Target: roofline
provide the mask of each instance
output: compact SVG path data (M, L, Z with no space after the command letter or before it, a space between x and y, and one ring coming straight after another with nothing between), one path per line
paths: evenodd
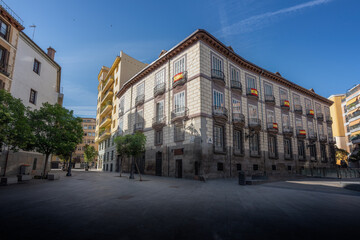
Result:
M333 97L345 97L345 94L334 94L330 96L327 98L329 99Z
M9 21L11 25L12 25L19 31L21 31L25 29L25 28L21 22L19 21L23 21L17 14L10 9L5 3L1 1L0 4L0 11L1 15ZM19 19L19 20L14 17L5 7L8 7L9 9L9 10L13 12L13 14L17 16ZM7 6L3 6L1 3L1 2L5 4Z
M117 94L117 98L132 84L144 77L151 71L151 68L157 68L165 60L169 60L172 56L176 55L181 51L198 41L206 42L217 50L221 52L229 58L233 60L244 67L252 71L257 73L262 76L270 78L304 93L319 100L331 105L334 102L288 80L283 77L278 75L258 66L247 60L243 58L226 46L219 40L205 30L203 29L198 29L195 31L182 41L176 45L167 52L157 59L151 63L146 67L135 75L124 84Z

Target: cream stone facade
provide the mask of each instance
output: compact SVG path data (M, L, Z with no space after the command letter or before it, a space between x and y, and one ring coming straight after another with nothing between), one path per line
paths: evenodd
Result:
M138 161L140 172L165 176L196 178L202 176L206 178L229 177L237 176L239 170L245 171L247 175L278 175L299 173L302 168L323 167L330 167L334 160L334 142L331 129L332 122L329 109L332 101L318 95L313 91L305 89L283 78L279 73L274 74L247 61L236 54L231 47L227 47L207 32L199 29L168 52L163 51L157 59L122 85L117 94L119 101L117 134L130 134L140 130L147 136L146 151ZM130 171L130 160L126 159L123 163L116 163L122 166L123 171ZM107 171L115 171L120 169L109 166L105 160L103 165Z

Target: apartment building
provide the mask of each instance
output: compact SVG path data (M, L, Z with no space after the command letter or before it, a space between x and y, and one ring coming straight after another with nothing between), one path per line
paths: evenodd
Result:
M332 133L330 111L331 101L282 77L279 73L272 73L244 59L205 30L198 30L168 51L162 51L159 58L124 83L115 96L119 99L117 120L118 134L131 134L140 130L147 136L146 151L138 160L140 172L164 176L196 178L200 175L210 178L237 176L239 169L249 174L265 174L270 175L293 174L304 168L321 167L330 167L334 160L334 141ZM124 171L130 171L130 159L121 164ZM112 171L118 170L107 166L107 162L104 162L105 170Z
M13 79L13 74L18 42L19 32L24 29L22 19L14 12L2 1L0 1L0 89L5 89L6 91L10 91Z
M98 146L95 142L96 118L82 118L82 123L81 123L84 133L83 139L82 143L78 145L75 152L73 156L73 160L74 158L76 162L85 163L84 156L85 145L93 146L96 150L98 150ZM89 166L95 167L95 163ZM97 158L94 160L97 161Z
M344 109L343 104L343 99L347 96L344 94L338 94L336 95L331 95L328 99L334 102L330 109L331 116L333 120L332 128L334 139L335 137L336 145L337 147L346 150L348 150L347 142L345 134L345 116L343 110Z
M121 109L117 106L121 105L118 98L116 98L116 94L128 80L147 65L133 58L121 51L120 56L116 57L111 67L110 68L103 66L98 75L98 79L99 83L98 88L97 114L96 119L96 136L95 140L98 145L99 153L97 168L106 171L112 171L119 170L119 163L116 158L116 153L114 141L114 137L119 133L118 128L118 118Z

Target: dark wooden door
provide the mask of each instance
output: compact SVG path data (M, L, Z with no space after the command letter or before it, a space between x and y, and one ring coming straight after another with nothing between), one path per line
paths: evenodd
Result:
M156 176L162 176L162 152L157 152L156 155Z
M182 161L183 160L179 159L177 160L176 161L176 177L178 178L182 178Z

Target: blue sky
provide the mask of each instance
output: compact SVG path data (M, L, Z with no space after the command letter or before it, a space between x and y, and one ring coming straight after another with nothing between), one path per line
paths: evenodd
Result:
M114 59L122 51L143 62L149 63L156 59L162 49L168 50L197 29L204 28L227 45L231 45L239 55L264 68L274 72L278 71L286 78L306 88L314 88L317 93L325 97L344 92L359 82L360 58L360 13L360 1L354 0L244 0L222 1L218 0L166 1L126 1L104 0L100 1L72 0L4 0L24 21L25 31L31 37L33 33L32 24L36 25L34 41L45 50L50 45L57 51L55 59L62 67L62 83L64 94L64 106L74 110L78 116L95 117L96 113L97 85L97 75L102 65L110 66Z

